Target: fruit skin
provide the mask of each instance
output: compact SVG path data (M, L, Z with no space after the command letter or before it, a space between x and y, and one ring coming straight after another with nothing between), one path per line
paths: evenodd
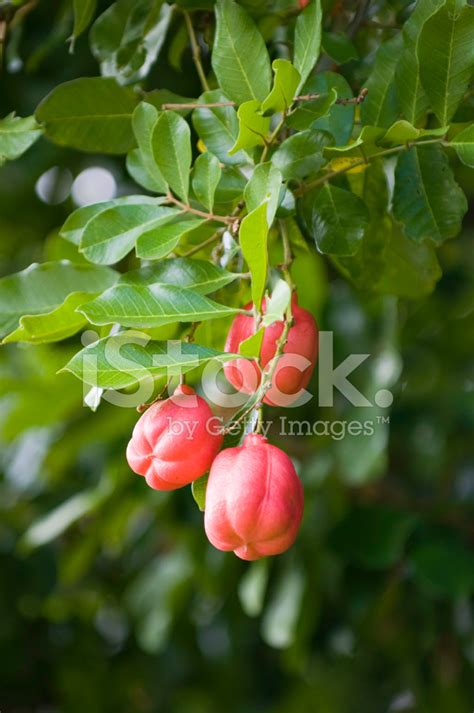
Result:
M209 405L188 386L182 385L176 389L172 398L156 402L144 413L136 424L125 455L132 470L145 477L147 483L151 488L159 490L173 490L189 484L208 471L222 444L223 436L207 426L213 415Z
M301 9L303 9L309 4L310 0L299 0L299 5Z
M301 355L312 363L302 371L296 366L289 366L284 358L277 366L272 382L273 386L264 398L264 402L271 405L288 406L294 401L298 392L308 385L316 362L318 351L318 327L312 314L298 305L296 293L292 299L293 324L289 331L283 354ZM261 382L261 372L256 362L244 358L225 363L224 371L227 378L234 387L244 393L253 393ZM231 353L238 353L240 344L254 333L255 319L239 313L235 318L229 331L224 350ZM283 321L274 323L265 329L260 355L259 364L264 369L276 353L278 340L284 328ZM254 304L250 303L245 306L245 310L251 310ZM265 299L261 305L265 312Z
M280 449L268 443L262 435L249 434L241 447L226 449L219 454L212 465L207 486L204 524L208 539L219 550L232 551L240 558L249 561L284 552L294 543L302 519L304 503L303 489L290 458Z

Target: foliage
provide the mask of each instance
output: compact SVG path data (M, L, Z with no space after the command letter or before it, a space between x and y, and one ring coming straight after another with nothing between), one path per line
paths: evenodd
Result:
M331 713L391 710L462 713L472 707L473 624L472 473L466 449L474 421L469 399L472 388L472 229L465 215L473 192L474 122L472 98L474 10L465 0L392 0L376 4L312 0L302 12L297 2L124 0L41 2L0 2L0 25L5 31L1 101L0 280L2 416L0 422L2 453L0 556L7 585L1 595L2 710L121 711L258 711L322 710ZM293 550L273 561L248 565L210 549L201 533L202 514L187 490L173 495L150 492L125 466L124 449L137 415L133 407L156 396L180 368L194 384L203 366L230 358L222 349L230 320L251 298L259 309L265 296L275 320L287 313L288 289L282 278L298 289L299 300L334 337L335 365L351 353L371 355L350 378L373 405L358 409L342 399L323 407L315 399L297 409L264 411L273 424L270 438L290 453L305 484L306 508L301 537ZM98 202L60 195L69 170L75 178L94 165L110 171L118 186L114 195ZM36 181L55 165L59 171L47 205L34 194ZM318 434L288 429L291 420L321 425ZM373 424L363 435L340 430L351 421ZM115 407L109 389L121 389L131 408ZM168 338L181 342L181 355L171 359L164 346ZM377 406L375 395L391 388L393 407ZM242 353L258 355L262 339L258 332ZM202 510L205 481L192 488ZM99 367L95 376L87 367L92 356ZM311 392L325 391L315 377Z

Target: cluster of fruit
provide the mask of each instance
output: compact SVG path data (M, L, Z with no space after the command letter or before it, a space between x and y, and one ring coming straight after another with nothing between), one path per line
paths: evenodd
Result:
M240 447L222 449L223 433L216 430L213 415L208 403L189 386L181 384L170 399L155 402L141 417L135 427L127 451L128 463L135 472L144 476L149 486L159 490L173 490L191 483L209 471L205 502L205 531L210 542L221 551L233 551L242 559L253 560L283 552L292 545L296 537L303 514L303 489L290 458L280 449L268 443L265 437L256 433L248 434ZM283 353L305 357L308 365L303 371L279 361L273 373L271 387L264 400L272 406L272 390L289 395L295 395L308 384L315 364L318 348L318 328L312 315L298 305L295 295L292 306L292 325L289 329ZM241 377L251 369L255 380L260 383L266 368L275 356L278 342L284 329L284 322L276 322L265 329L259 362L240 359L226 363L225 372L230 382L240 391L249 392L248 379ZM240 344L254 333L255 325L253 317L242 314L236 317L229 332L225 348L227 352L238 353Z

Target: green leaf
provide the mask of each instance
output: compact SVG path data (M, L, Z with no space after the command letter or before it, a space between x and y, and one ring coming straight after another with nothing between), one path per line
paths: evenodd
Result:
M236 358L236 355L225 353L197 344L184 342L150 341L134 331L127 331L115 336L104 338L83 349L74 356L64 368L89 385L110 389L120 389L135 385L136 383L151 378L180 376L214 359L224 362Z
M42 134L42 128L37 123L33 116L25 118L16 117L13 113L0 120L0 163L6 160L12 160L17 158L27 151L31 145L35 143Z
M209 211L213 211L215 192L222 173L219 161L214 155L207 151L199 156L195 162L192 177L192 185L194 193L202 205Z
M295 33L294 56L293 62L301 77L297 92L298 93L303 86L316 63L319 57L321 42L321 31L322 13L320 0L311 0L308 6L299 15L296 22Z
M365 228L368 222L368 211L363 201L353 193L326 183L320 188L308 193L303 200L303 217L309 233L313 236L318 250L323 254L344 255L351 255L356 252L363 237Z
M148 230L139 237L136 247L137 256L143 259L153 260L157 260L165 257L176 248L180 241L205 223L204 219L185 216L184 214L181 220L174 220L165 224L161 223L158 227Z
M251 212L260 206L263 202L267 202L267 222L270 227L275 216L279 204L282 181L282 177L280 171L270 161L256 166L249 181L245 187L244 196L248 212Z
M76 38L82 34L86 30L94 16L97 4L97 0L74 0L73 6L74 8L74 20L73 37Z
M120 279L120 284L140 285L149 285L158 283L174 285L190 289L201 294L208 294L214 292L230 283L239 277L239 273L232 273L206 260L193 259L181 257L164 260L156 264L140 268L122 275Z
M111 78L80 78L59 85L40 103L35 114L37 120L44 125L45 135L55 143L84 151L117 154L123 154L132 148L134 142L131 122L133 112L139 98L129 89L120 86Z
M403 120L399 120L394 123L387 131L379 142L383 144L387 143L402 144L406 142L415 141L424 137L441 137L445 135L449 128L448 126L430 129L417 129L407 121Z
M264 115L270 115L279 112L285 111L290 107L292 103L301 79L300 74L288 60L281 59L277 59L271 64L275 74L273 87L270 93L261 105L261 110Z
M101 75L115 77L121 83L140 80L147 76L161 49L165 40L172 13L170 6L161 0L136 0L132 3L127 0L119 0L107 8L94 24L90 36L91 50L101 67Z
M422 28L418 44L418 54L421 82L436 116L443 126L449 123L471 81L474 63L474 9L456 0L445 0L435 14L428 18Z
M27 315L20 318L19 327L4 338L3 343L16 342L28 342L36 344L53 342L65 339L73 335L87 325L87 320L75 310L101 293L74 292L69 295L59 307L40 315ZM112 280L103 285L105 290L113 284Z
M79 310L94 324L104 324L117 323L123 326L149 328L177 322L192 322L220 318L234 314L240 310L219 304L202 295L187 289L174 286L157 284L151 285L134 285L120 284L106 291L100 296Z
M450 143L456 151L459 158L464 164L474 169L474 125L471 125L455 136Z
M269 56L262 36L251 19L243 8L231 0L217 0L216 7L216 32L212 55L212 66L220 86L232 100L239 104L251 100L263 101L270 91L271 81L271 72Z
M352 158L354 157L366 160L366 159L379 151L378 144L386 133L384 129L378 127L368 126L364 126L357 138L348 144L343 146L328 146L324 148L325 155L341 158Z
M442 0L419 0L409 18L403 27L403 35L404 47L397 65L395 79L398 99L405 118L415 125L427 111L429 107L429 102L421 83L418 56L418 43L421 31L425 22L436 10Z
M192 482L191 487L193 497L200 511L203 512L205 511L205 502L208 479L210 478L208 473L203 476Z
M291 290L288 284L285 280L279 279L274 288L271 297L266 300L265 313L262 322L263 327L267 327L275 322L283 320L287 309L291 299Z
M415 569L415 577L418 583L426 590L435 595L455 598L468 597L474 591L474 558L471 551L462 543L449 538L441 541L429 541L419 545L411 555L411 561Z
M231 106L219 106L217 107L202 107L194 110L192 118L194 128L209 151L215 155L224 164L234 165L251 162L243 150L229 156L230 150L237 140L239 129L239 121L235 109ZM228 97L218 90L203 93L198 102L204 104L229 102Z
M301 102L298 108L289 115L286 123L290 126L301 131L309 128L319 119L327 116L331 108L335 103L337 99L337 91L333 88L327 92L321 94L319 98Z
M64 239L73 244L79 246L81 242L84 231L87 225L93 217L111 207L115 206L133 204L142 204L159 205L156 198L141 196L125 196L120 198L101 202L81 207L70 214L60 231L59 235Z
M114 206L100 212L88 222L84 230L80 246L80 250L89 261L99 264L112 264L119 261L133 249L139 237L157 228L175 217L177 213L176 209L145 202L139 204L129 204Z
M137 142L141 162L150 181L149 185L153 186L152 190L159 193L166 193L168 189L167 183L154 158L152 143L152 136L158 120L159 115L157 109L149 103L141 102L137 107L134 112L132 120L133 131Z
M340 65L344 64L353 59L359 59L359 55L353 43L346 34L339 32L322 32L322 43L323 49L328 56Z
M328 106L327 115L323 115L311 124L311 128L327 131L334 137L336 145L341 145L347 143L351 137L354 121L355 109L354 105L340 105L333 103ZM303 94L322 94L326 96L330 94L335 99L333 91L337 92L337 97L344 98L352 98L353 94L349 84L342 75L331 72L322 72L313 76L307 81L302 90ZM310 102L304 104L295 112L295 116L312 105L314 104ZM309 126L302 127L300 128L309 128Z
M399 112L398 102L394 80L396 68L402 47L402 37L400 32L390 40L381 45L377 52L374 66L371 74L365 86L368 90L368 94L361 107L361 119L363 124L381 127L388 127L398 118Z
M370 569L385 569L394 565L402 558L407 540L417 523L418 518L413 513L395 510L381 505L360 507L354 510L337 526L332 535L332 543L345 558Z
M175 193L186 202L188 201L189 181L189 175L192 159L190 132L189 126L185 120L175 112L167 111L161 113L155 125L152 135L152 144L153 156L160 171L166 181Z
M268 133L270 125L270 119L261 115L260 110L260 102L256 99L242 103L237 112L239 121L239 133L235 143L228 153L231 155L235 154L241 149L247 149L255 146L264 145L266 136Z
M116 273L108 268L100 267L84 264L74 264L66 260L55 262L49 262L41 264L34 263L21 272L0 279L0 334L4 336L19 327L20 318L25 315L40 315L50 312L60 306L70 294L77 291L94 293L100 292L113 284L116 278Z
M305 577L302 570L292 563L281 575L272 591L272 596L263 616L261 628L262 637L268 645L278 649L284 649L292 645L295 639L297 626L302 607L302 603L305 587Z
M268 263L267 241L269 226L267 221L268 201L266 201L247 215L243 220L240 227L240 242L243 256L247 263L251 274L251 278L252 282L251 286L252 300L257 309L260 310L261 305L266 283Z
M260 356L261 349L265 332L263 327L239 344L239 354L248 358L254 358L258 359Z
M163 183L158 183L150 174L145 166L142 152L138 149L133 149L127 154L126 161L126 169L133 180L140 186L153 193L165 194L168 191L163 187L167 185L163 178Z
M395 184L393 200L393 209L395 218L404 224L407 237L417 242L427 239L439 243L458 234L461 228L462 219L467 209L467 202L464 194L456 182L446 156L438 146L419 146L411 149L400 154L395 172Z
M281 172L284 179L301 179L313 173L317 173L328 161L323 154L323 149L327 146L333 143L332 136L326 132L317 130L307 130L293 135L284 141L272 156L272 162Z

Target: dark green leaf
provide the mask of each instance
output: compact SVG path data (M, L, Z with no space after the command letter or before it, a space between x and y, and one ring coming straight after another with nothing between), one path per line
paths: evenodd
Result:
M353 43L347 35L341 32L322 32L322 43L323 49L329 57L340 65L344 64L350 60L359 58L358 52Z
M192 180L193 191L200 203L209 211L213 211L215 192L221 177L221 168L218 159L212 154L207 151L199 156L194 165Z
M301 179L313 173L317 173L327 161L323 154L323 149L334 142L331 135L323 131L313 130L309 130L295 134L284 141L272 156L272 162L281 172L284 179Z
M188 198L189 184L189 175L192 159L190 132L189 126L183 118L174 112L167 111L161 113L154 127L151 140L154 159L165 180L176 194L186 202Z
M377 52L373 70L365 86L369 91L361 109L361 119L363 124L381 127L388 127L398 118L399 110L394 80L397 65L402 47L402 37L400 33L381 45Z
M232 106L206 107L194 109L192 120L195 129L208 150L219 158L221 162L227 164L238 164L251 162L249 158L242 150L230 156L229 151L236 142L239 131L239 123L236 110ZM199 103L207 104L212 103L226 103L230 100L219 90L214 90L203 94L199 99Z
M97 4L97 0L74 0L73 6L74 8L74 20L73 37L76 38L85 31L93 18Z
M138 148L140 163L145 172L145 180L147 180L149 186L153 186L152 191L160 193L166 193L168 189L167 183L154 158L153 152L152 141L153 133L157 123L159 115L157 109L149 103L141 102L135 110L132 119L132 124L135 137L138 144Z
M212 55L212 66L221 87L232 100L239 104L251 100L256 100L260 102L269 94L271 83L271 70L269 56L263 38L253 22L244 9L231 0L217 0L216 9L216 33Z
M354 121L355 109L354 105L339 105L330 102L334 96L333 90L337 91L337 97L346 98L352 98L353 94L349 85L342 75L331 72L322 72L311 77L302 89L302 94L319 94L330 95L331 99L325 101L326 113L311 124L311 128L327 131L333 136L337 145L341 145L347 143L351 137ZM307 105L298 108L298 112L302 112Z
M456 182L444 152L437 146L419 146L404 152L399 156L395 173L395 184L393 200L393 207L395 218L404 224L406 234L410 239L418 242L427 239L439 243L458 234L461 228L462 219L467 209L467 202L464 194Z
M322 187L308 193L303 200L303 215L308 231L314 238L316 246L321 253L337 255L351 255L356 252L363 237L364 231L368 221L368 214L367 209L363 201L353 193L326 183Z
M474 125L471 125L455 136L450 143L454 147L459 158L464 164L474 169Z
M471 552L462 544L454 540L447 539L447 541L439 541L427 542L418 546L411 556L411 560L415 568L415 576L420 585L435 595L456 598L469 596L474 591L474 558Z
M474 9L456 0L444 0L442 6L424 23L418 43L418 54L421 82L435 114L442 125L447 125L455 112L472 78L474 62Z
M301 79L297 91L299 93L316 63L319 57L321 42L321 31L322 13L320 0L311 0L308 6L299 15L296 22L294 52L294 65L300 74Z
M120 86L111 78L80 78L58 85L41 103L35 112L36 119L43 124L46 136L57 144L79 149L83 151L122 154L131 149L134 143L131 120L138 98L131 90Z

